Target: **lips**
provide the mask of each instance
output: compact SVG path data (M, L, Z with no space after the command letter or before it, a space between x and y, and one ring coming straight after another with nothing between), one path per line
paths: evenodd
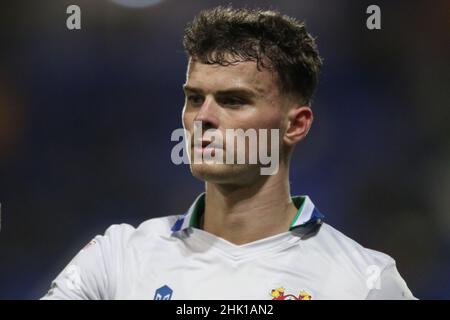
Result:
M201 140L203 141L198 141L193 143L192 146L193 148L210 149L223 149L223 145L219 143L214 142L205 140Z
M214 157L216 154L216 150L220 150L224 148L221 144L213 142L209 140L203 140L199 141L196 141L198 142L192 144L193 153L204 156L206 155Z

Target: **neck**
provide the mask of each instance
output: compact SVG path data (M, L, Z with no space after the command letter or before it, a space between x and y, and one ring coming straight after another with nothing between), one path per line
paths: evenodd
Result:
M203 229L208 232L236 244L244 244L275 235L289 230L289 226L297 211L290 198L290 190L287 170L280 167L278 173L272 176L260 176L258 181L254 181L251 185L233 187L210 183L206 183L206 193Z

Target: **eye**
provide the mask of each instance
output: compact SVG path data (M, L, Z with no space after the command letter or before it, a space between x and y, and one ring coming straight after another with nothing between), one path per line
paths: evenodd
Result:
M188 102L189 102L194 105L202 105L204 100L203 96L199 95L188 95L187 98Z
M237 97L223 97L220 102L223 105L233 107L238 107L243 105L247 103L246 102L244 99Z

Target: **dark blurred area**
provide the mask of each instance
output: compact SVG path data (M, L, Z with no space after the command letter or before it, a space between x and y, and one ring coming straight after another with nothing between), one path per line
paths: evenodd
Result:
M149 218L184 213L204 185L191 176L187 165L176 166L171 162L170 153L175 143L170 140L171 131L181 127L181 112L184 100L181 87L185 79L186 58L181 43L184 26L201 9L230 2L222 1L45 0L41 1L1 1L0 11L0 200L2 207L0 242L0 299L36 299L46 293L51 282L77 252L96 234L102 234L109 225L117 223L137 224ZM313 104L315 122L307 140L297 148L291 172L292 194L309 194L329 223L364 246L387 253L396 259L398 269L415 295L421 299L450 299L450 110L449 105L450 1L347 1L317 0L285 1L232 1L233 5L274 9L306 21L308 30L316 37L324 63L320 86ZM366 9L371 3L381 7L382 30L368 30ZM81 7L81 30L68 30L66 9L71 3Z

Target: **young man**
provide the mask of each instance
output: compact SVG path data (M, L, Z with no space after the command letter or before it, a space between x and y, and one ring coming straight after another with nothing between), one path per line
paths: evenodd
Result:
M98 236L78 254L56 279L45 299L291 299L295 300L318 299L415 299L396 269L395 261L385 254L364 248L322 221L323 217L308 196L291 197L289 187L289 162L294 147L306 137L314 118L310 105L322 63L313 39L307 32L303 23L275 12L219 7L199 14L185 31L184 44L189 58L187 76L184 88L186 98L183 114L183 126L187 132L192 174L205 182L205 193L201 194L184 215L152 219L141 224L137 229L125 224L111 226L104 236ZM216 155L219 160L232 151L241 152L226 143L226 130L252 130L275 129L279 137L265 140L267 144L258 144L258 149L276 146L277 168L270 174L261 174L263 165L260 160L251 164L247 155L244 163L212 161L192 161L193 156ZM195 141L195 132L199 129L219 134L221 141L202 135ZM246 143L244 153L251 147Z

